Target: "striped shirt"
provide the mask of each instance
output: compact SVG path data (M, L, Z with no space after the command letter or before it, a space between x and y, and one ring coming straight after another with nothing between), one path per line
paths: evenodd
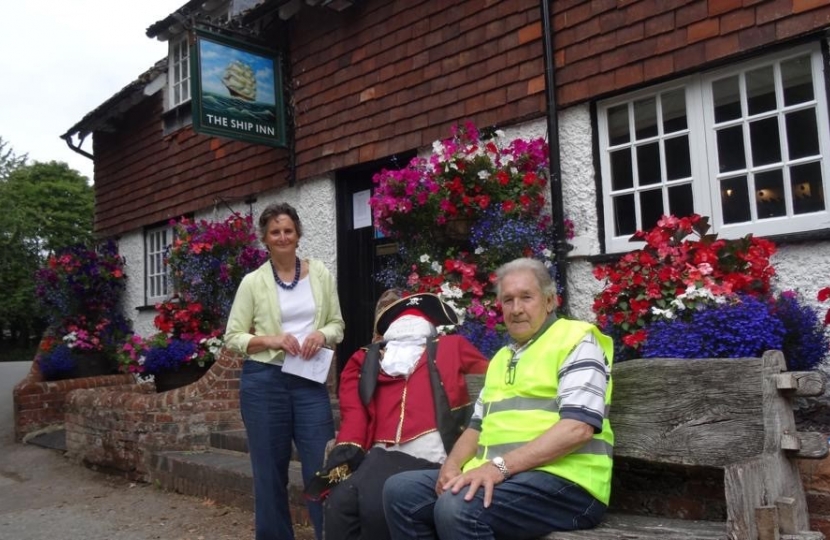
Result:
M574 348L563 363L558 373L559 383L558 395L556 396L560 417L581 421L594 427L596 433L601 432L605 411L605 394L610 376L610 367L601 348L593 334L589 332ZM479 431L481 430L484 407L481 394L475 404L469 427ZM530 343L520 347L512 347L514 355L511 361L512 369L516 369L521 356Z

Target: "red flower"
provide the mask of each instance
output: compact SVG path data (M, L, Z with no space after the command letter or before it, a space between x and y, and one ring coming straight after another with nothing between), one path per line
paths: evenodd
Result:
M775 251L774 243L749 236L738 240L723 240L707 234L709 218L693 215L683 218L663 216L652 230L635 232L631 239L646 242L641 249L623 255L615 264L595 267L594 275L597 279L606 281L604 289L594 298L593 309L600 324L612 324L622 338L623 344L630 349L629 354L633 354L645 338L643 327L653 319L652 307L664 308L690 285L708 288L713 294L738 293L761 295L769 292L771 279L775 273L769 259ZM824 297L830 298L829 286Z

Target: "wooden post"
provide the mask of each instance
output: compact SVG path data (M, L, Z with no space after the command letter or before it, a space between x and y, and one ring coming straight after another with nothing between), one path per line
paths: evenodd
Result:
M755 514L756 526L758 533L758 540L780 540L778 518L778 509L774 506L763 506L755 509Z

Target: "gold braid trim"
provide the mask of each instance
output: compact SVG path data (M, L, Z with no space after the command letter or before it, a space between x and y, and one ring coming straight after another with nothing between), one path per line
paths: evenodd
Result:
M351 473L347 464L343 464L334 468L327 473L323 477L327 479L333 483L337 483L341 482L349 477Z

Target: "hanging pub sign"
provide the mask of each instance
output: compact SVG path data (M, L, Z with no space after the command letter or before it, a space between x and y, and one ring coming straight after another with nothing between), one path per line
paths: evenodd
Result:
M278 53L197 28L191 56L195 60L192 64L192 99L193 125L196 132L240 140L252 143L276 146L286 146L286 132L280 61Z

